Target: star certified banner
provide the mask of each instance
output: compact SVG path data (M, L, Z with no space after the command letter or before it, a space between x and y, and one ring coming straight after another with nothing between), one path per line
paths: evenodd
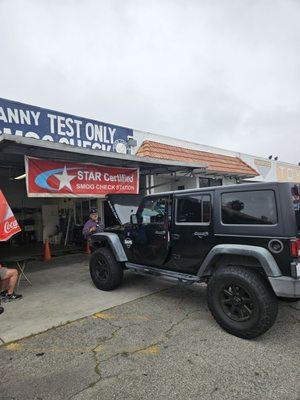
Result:
M21 231L17 221L14 216L11 209L6 200L1 190L0 191L0 242L9 240L12 236Z
M96 197L103 196L107 194L139 194L139 169L111 167L99 165L56 161L25 157L27 193L29 197Z

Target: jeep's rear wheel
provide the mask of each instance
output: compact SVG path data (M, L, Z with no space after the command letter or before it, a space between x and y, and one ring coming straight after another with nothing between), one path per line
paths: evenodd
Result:
M121 263L117 262L115 258L110 249L104 247L97 250L91 255L90 262L90 274L93 282L96 287L101 290L107 291L112 290L118 287L122 283L123 277L123 268Z
M207 291L207 299L209 308L218 324L225 330L234 335L242 338L251 339L259 336L268 330L275 322L278 310L278 302L267 281L259 274L245 267L233 266L225 266L217 269L209 281Z

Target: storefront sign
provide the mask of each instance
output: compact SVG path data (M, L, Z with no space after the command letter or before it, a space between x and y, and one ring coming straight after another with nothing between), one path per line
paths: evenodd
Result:
M128 137L133 137L133 130L126 128L80 117L12 101L0 98L0 135L11 135L37 139L47 141L66 144L73 146L120 153L126 153L126 145Z
M8 204L1 190L0 191L0 242L9 240L13 235L21 231L17 221L14 216L11 209Z
M283 164L278 163L276 166L276 169L277 181L282 182L287 182L300 183L300 167L298 166L290 166Z
M103 195L116 193L123 194L138 194L139 190L139 169L111 167L99 165L64 162L25 157L27 193L29 197L95 197Z

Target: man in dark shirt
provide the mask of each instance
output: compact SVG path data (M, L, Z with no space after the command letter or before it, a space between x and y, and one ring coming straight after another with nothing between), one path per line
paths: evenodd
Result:
M90 218L85 224L83 230L83 235L85 239L89 242L92 235L96 233L103 232L104 228L104 226L99 217L98 212L96 208L92 208L90 211Z

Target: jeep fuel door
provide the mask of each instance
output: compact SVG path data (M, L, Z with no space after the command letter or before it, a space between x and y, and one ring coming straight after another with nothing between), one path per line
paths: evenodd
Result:
M205 257L213 246L213 235L211 219L212 201L213 193L187 193L175 196L175 214L172 227L171 244L171 261L170 268L177 271L188 273L196 273Z
M134 262L139 264L151 266L162 266L164 263L168 255L170 238L169 233L169 215L171 211L169 207L169 196L151 196L144 199L138 210L137 215L138 224L133 234L134 238L133 243L133 254Z

